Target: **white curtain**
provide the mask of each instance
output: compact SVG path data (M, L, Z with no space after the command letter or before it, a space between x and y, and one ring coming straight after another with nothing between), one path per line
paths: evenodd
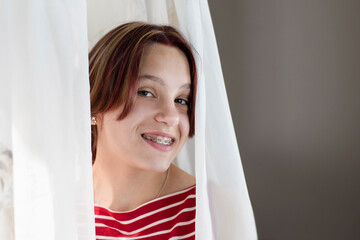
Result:
M1 179L5 187L1 193L1 201L7 205L0 205L0 239L16 239L62 239L77 239L90 240L94 238L92 179L91 172L89 83L88 79L86 2L79 0L25 0L4 0L0 6L1 52L0 56L1 74L0 115ZM10 173L13 160L13 193L11 193L11 177L4 173Z
M89 106L89 91L87 71L87 43L91 46L110 29L125 22L136 20L174 25L186 36L196 49L199 77L195 137L188 142L176 161L179 166L197 176L197 206L196 239L256 239L256 229L228 104L217 47L207 0L87 0L87 24L85 2L77 0L60 1L50 0L36 1L2 0L0 7L0 23L5 37L1 37L1 52L6 53L0 56L1 74L0 105L0 180L4 182L4 187L0 189L0 239L12 239L13 227L17 239L94 239L94 230L92 200ZM11 200L11 163L13 159L14 201ZM15 207L14 216L12 221L12 201ZM88 24L88 43L86 28Z

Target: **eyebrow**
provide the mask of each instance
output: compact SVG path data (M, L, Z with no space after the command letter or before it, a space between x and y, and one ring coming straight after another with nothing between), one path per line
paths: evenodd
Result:
M165 85L166 85L164 80L163 79L153 75L147 74L139 76L139 81L153 81L159 83L159 84L164 86ZM191 84L189 83L187 83L181 86L180 85L180 89L191 89Z

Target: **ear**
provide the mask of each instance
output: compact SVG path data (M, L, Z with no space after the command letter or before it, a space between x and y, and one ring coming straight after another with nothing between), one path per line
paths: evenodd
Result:
M91 119L91 125L97 125L97 117L96 116L92 116Z

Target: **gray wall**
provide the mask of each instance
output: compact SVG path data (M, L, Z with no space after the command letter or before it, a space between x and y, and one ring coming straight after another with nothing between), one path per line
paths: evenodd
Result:
M215 29L229 100L250 195L254 210L260 240L334 239L339 240L360 239L360 0L295 0L208 0Z

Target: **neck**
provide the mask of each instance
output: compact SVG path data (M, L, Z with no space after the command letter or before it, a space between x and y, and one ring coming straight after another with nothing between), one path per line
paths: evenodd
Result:
M121 161L112 161L108 159L97 157L93 166L94 199L96 204L109 208L116 211L128 211L156 198L166 179L167 171L161 173L153 171L140 169L123 164L120 164Z

